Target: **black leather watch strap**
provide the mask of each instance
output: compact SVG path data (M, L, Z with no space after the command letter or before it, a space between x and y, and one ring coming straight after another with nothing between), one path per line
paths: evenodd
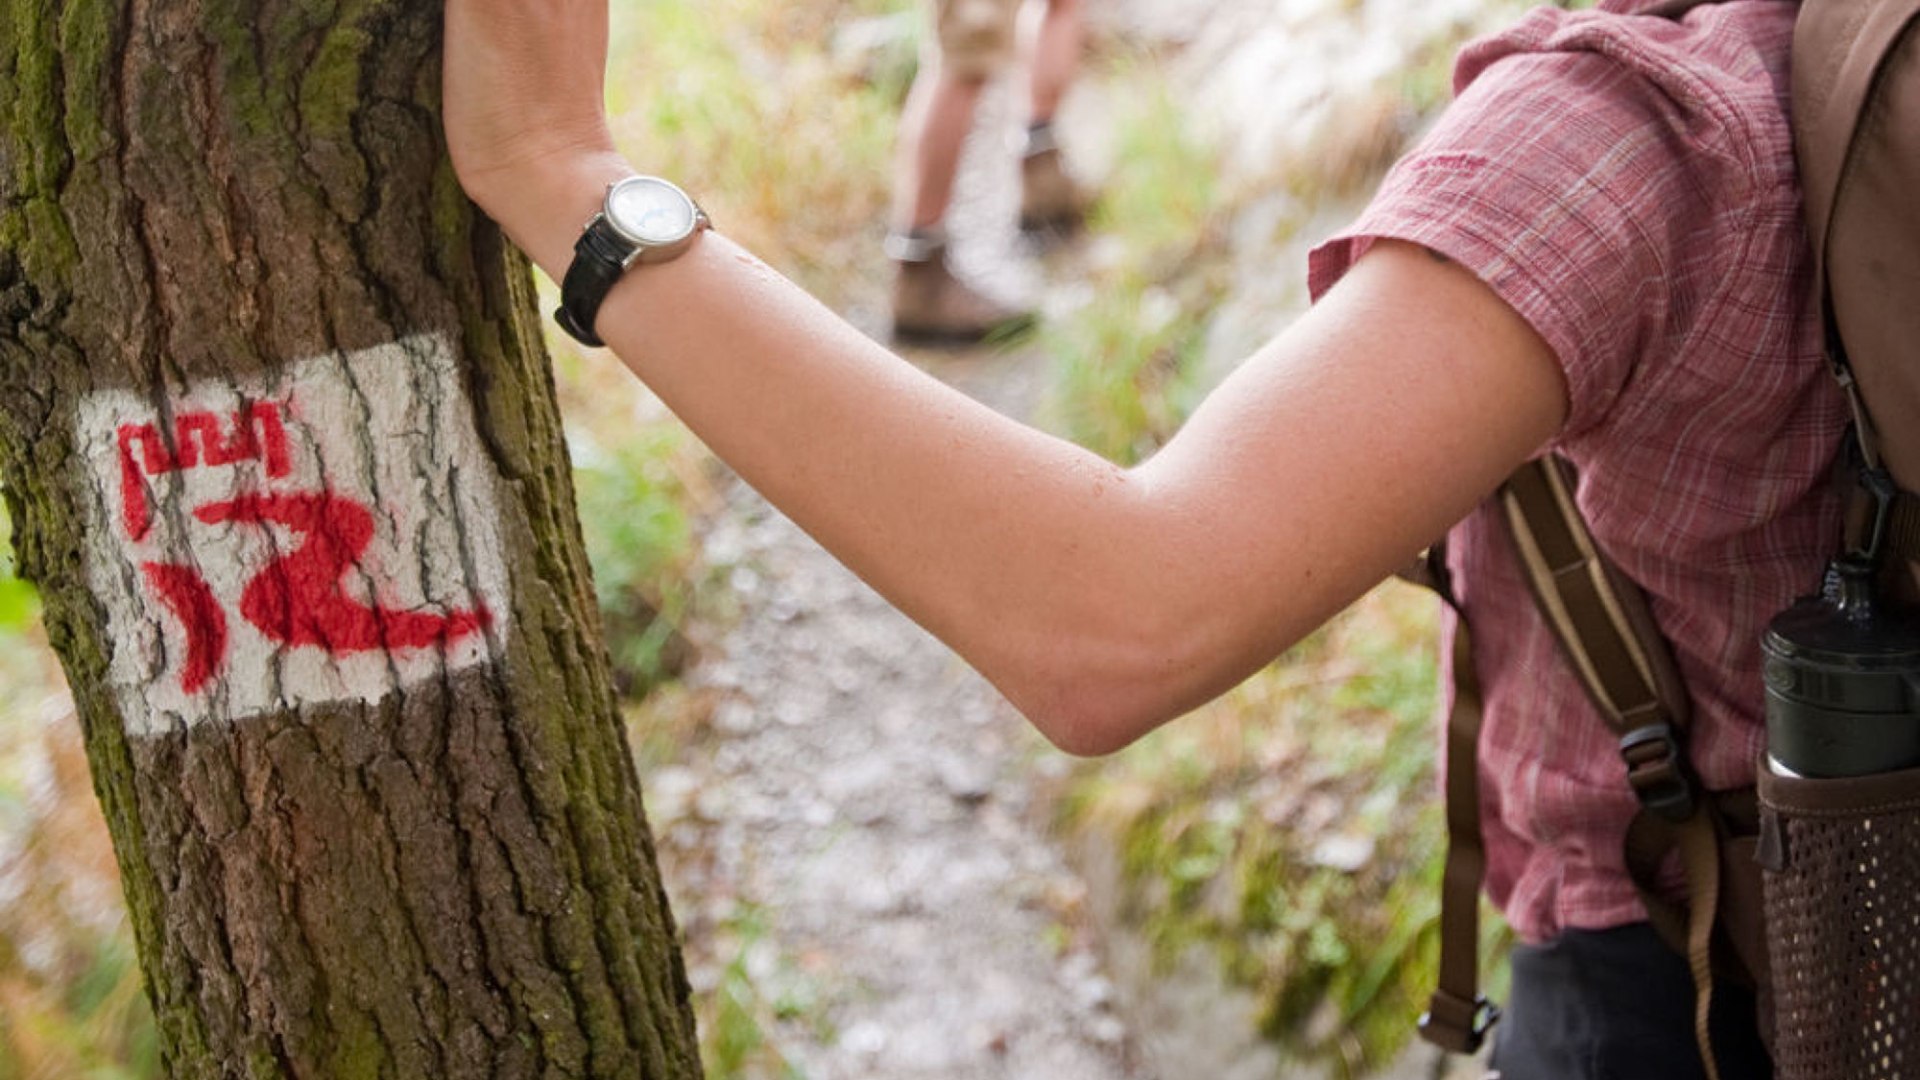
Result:
M597 313L611 288L623 276L625 260L633 248L615 235L603 216L595 218L583 232L575 247L575 256L562 283L560 307L555 312L556 322L567 332L586 346L599 347L605 344L595 331Z

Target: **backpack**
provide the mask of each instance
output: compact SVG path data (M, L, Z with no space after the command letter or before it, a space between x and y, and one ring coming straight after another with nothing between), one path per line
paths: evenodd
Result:
M1540 608L1593 701L1619 738L1627 779L1643 806L1623 839L1628 864L1656 929L1688 959L1696 987L1695 1029L1709 1080L1720 1080L1706 1025L1715 984L1753 987L1762 1031L1782 1080L1868 1080L1920 1074L1920 768L1847 780L1781 777L1761 764L1757 787L1709 794L1693 779L1684 754L1689 700L1641 593L1599 550L1574 505L1575 476L1566 462L1544 457L1515 472L1497 496ZM1920 0L1802 0L1792 47L1791 115L1828 360L1854 414L1844 453L1851 489L1840 559L1876 573L1878 603L1912 607L1920 596ZM1427 1040L1455 1053L1478 1050L1499 1010L1478 992L1478 892L1483 871L1477 788L1478 693L1464 621L1454 643L1455 704L1448 722L1446 799L1449 846L1443 885L1439 985L1419 1026ZM1689 890L1684 910L1664 901L1650 887L1662 862L1677 850ZM1408 577L1451 597L1439 546ZM1639 14L1677 18L1707 0L1669 0ZM1920 721L1920 679L1908 685L1907 709Z

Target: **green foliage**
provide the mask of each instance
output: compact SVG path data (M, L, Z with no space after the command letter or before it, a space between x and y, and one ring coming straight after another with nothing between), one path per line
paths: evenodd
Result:
M63 996L53 987L24 980L12 964L0 964L0 1022L0 1079L72 1076L96 1080L158 1080L163 1074L159 1045L129 937L122 935L101 943L101 951Z
M765 970L775 962L767 950L765 917L755 906L742 904L718 928L714 944L731 952L720 973L718 987L702 1001L702 1056L709 1080L745 1080L750 1077L804 1080L805 1073L782 1055L769 1038L768 1031L774 1024L807 1019L816 1009L808 985L793 979L790 972Z
M1224 295L1223 244L1214 183L1214 151L1192 137L1164 77L1142 60L1131 75L1114 83L1131 89L1132 98L1122 103L1115 165L1091 224L1091 244L1105 253L1102 266L1091 271L1082 307L1045 323L1040 344L1055 360L1056 384L1048 409L1053 422L1068 438L1126 465L1146 457L1175 431L1200 396L1197 380L1209 315Z
M10 635L15 635L38 623L39 615L38 595L32 585L15 576L10 518L4 492L0 490L0 647L4 647L5 639Z
M1158 955L1170 962L1196 945L1214 952L1230 979L1260 994L1267 1033L1296 1056L1356 1076L1391 1059L1407 1042L1436 972L1438 901L1444 826L1433 792L1435 672L1431 597L1392 585L1378 591L1221 701L1152 736L1143 746L1080 778L1062 805L1062 826L1108 837L1120 853L1128 906ZM1501 944L1496 924L1487 951Z
M620 443L608 445L577 425L568 432L581 524L607 643L619 681L628 693L643 694L675 674L688 658L688 642L681 631L695 596L689 572L694 553L690 520L692 501L680 470L690 467L690 437L677 425L655 422L631 430Z
M1196 256L1206 252L1217 213L1218 150L1196 138L1175 90L1148 59L1140 59L1114 77L1114 85L1131 96L1117 104L1117 145L1111 181L1102 191L1094 222L1099 236L1117 238L1124 250L1114 261L1127 263L1162 280L1175 280Z
M1191 317L1178 312L1166 292L1136 279L1102 291L1064 326L1049 323L1042 335L1059 366L1054 400L1049 407L1067 437L1120 464L1133 464L1147 457L1178 428L1195 400L1192 375L1199 358L1204 329Z
M879 243L889 191L894 126L911 67L912 37L896 36L868 63L836 56L835 41L845 25L880 12L900 12L906 4L873 0L784 4L762 0L662 0L642 6L615 6L614 48L624 58L609 89L616 136L639 163L685 181L728 233L832 305L839 306L882 271Z

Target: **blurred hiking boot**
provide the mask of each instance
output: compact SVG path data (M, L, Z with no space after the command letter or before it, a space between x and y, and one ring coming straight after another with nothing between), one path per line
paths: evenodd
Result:
M1048 231L1066 233L1076 230L1084 221L1088 199L1065 169L1061 151L1050 124L1037 124L1029 128L1021 160L1022 191L1019 224L1023 233Z
M1013 334L1030 327L1034 320L1033 312L1017 309L989 298L955 276L947 264L945 235L937 230L916 230L910 233L889 235L886 252L897 263L892 302L894 340L906 343L933 344L964 344Z

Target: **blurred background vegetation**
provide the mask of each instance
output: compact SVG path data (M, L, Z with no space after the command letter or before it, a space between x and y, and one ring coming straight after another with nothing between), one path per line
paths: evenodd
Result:
M1433 601L1389 584L1233 693L1112 760L1077 765L1050 787L1049 819L1066 846L1083 853L1100 914L1146 942L1159 963L1204 953L1259 1001L1265 1032L1295 1057L1359 1076L1402 1046L1431 979L1442 825L1433 792ZM1093 155L1104 197L1083 245L1080 283L1055 300L1029 346L1048 358L1043 424L1123 463L1151 454L1224 370L1301 306L1304 243L1344 215L1446 95L1450 55L1460 39L1517 6L1512 0L1467 0L1416 33L1326 110L1328 72L1303 72L1300 117L1316 117L1287 149L1247 165L1248 133L1190 89L1194 58L1094 19L1080 102L1092 101L1104 134ZM913 72L921 25L911 0L654 0L617 7L611 96L622 144L649 169L686 179L727 230L839 311L879 310L887 273L880 251L895 119ZM157 1077L157 1056L108 845L59 673L43 642L33 590L11 576L10 545L0 542L0 1079ZM590 556L621 688L649 719L633 731L643 770L672 760L679 741L698 736L704 706L675 679L726 618L726 588L699 572L700 521L715 509L725 473L606 354L584 354L555 334L552 345ZM793 1075L765 1030L809 1008L790 980L763 985L757 914L746 908L722 925L687 927L690 959L722 974L698 1005L708 1066L715 1080ZM1329 0L1327 18L1363 19L1361 0Z

